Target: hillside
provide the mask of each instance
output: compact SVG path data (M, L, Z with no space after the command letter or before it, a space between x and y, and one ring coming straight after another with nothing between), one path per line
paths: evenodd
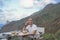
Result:
M36 12L33 14L31 16L32 17L35 24L39 27L42 26L40 27L45 27L46 34L47 33L54 33L60 29L60 3L56 4L50 4L46 6L43 10ZM11 22L3 27L2 30L2 32L6 31L19 30L20 30L27 19L27 18L31 17L30 16L25 18L24 18L20 20Z

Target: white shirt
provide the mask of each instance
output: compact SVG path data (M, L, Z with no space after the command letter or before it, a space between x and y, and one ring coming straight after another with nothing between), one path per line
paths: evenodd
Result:
M32 33L33 30L37 30L36 34L34 35L39 35L39 33L37 29L37 27L34 23L31 28L29 24L26 28L30 34L31 33Z

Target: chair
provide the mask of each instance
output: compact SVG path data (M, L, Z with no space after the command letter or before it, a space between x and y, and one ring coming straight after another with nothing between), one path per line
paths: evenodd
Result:
M45 28L43 27L38 27L37 30L39 31L40 35L39 39L38 37L39 40L43 39L42 33L43 35L45 31ZM33 40L35 40L34 37L33 35Z
M43 39L43 36L42 36L45 32L45 28L43 27L38 27L38 30L40 34L40 38L38 39Z

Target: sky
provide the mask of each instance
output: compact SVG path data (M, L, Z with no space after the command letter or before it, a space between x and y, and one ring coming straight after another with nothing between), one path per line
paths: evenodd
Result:
M29 16L35 12L36 12L42 9L48 4L52 3L55 4L59 2L60 2L60 0L0 0L0 24L6 24L6 22L7 20L11 22L12 21L20 20L21 19L25 17Z

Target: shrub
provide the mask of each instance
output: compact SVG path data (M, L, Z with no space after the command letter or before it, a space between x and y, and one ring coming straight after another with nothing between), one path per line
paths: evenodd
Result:
M53 40L54 39L52 34L44 34L44 39L47 40Z
M60 30L55 33L55 38L58 40L60 40Z

